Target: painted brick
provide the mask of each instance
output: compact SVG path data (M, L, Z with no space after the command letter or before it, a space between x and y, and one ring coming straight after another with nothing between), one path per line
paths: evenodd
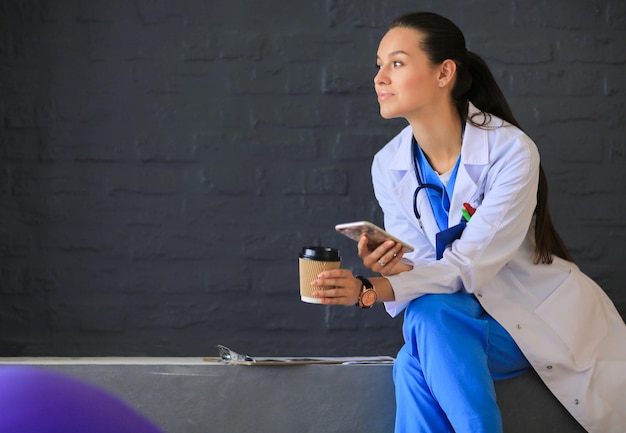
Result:
M4 348L7 346L25 346L36 334L47 336L48 332L41 332L41 328L49 324L42 318L47 318L49 313L49 307L38 293L39 299L32 301L28 300L34 296L31 294L10 294L4 296L4 300L0 308L0 348Z
M295 194L300 195L319 195L340 196L346 194L348 181L346 173L342 170L330 167L315 168L304 170L294 167L290 167L279 172L275 171L268 174L270 177L269 182L277 188L281 188L282 194L291 195Z
M173 195L178 194L181 176L180 171L176 171L169 168L155 165L148 165L144 164L140 166L131 166L127 167L121 166L106 170L104 174L104 180L108 194L115 195L119 194L154 195Z
M224 32L212 32L208 34L192 34L186 39L181 42L181 60L186 62L201 61L209 61L217 59L245 59L258 60L261 55L261 48L264 42L262 34L250 32L226 31Z
M554 60L554 50L552 41L536 34L527 35L523 38L515 37L510 33L506 33L497 37L493 37L494 34L482 32L468 36L467 44L467 48L484 58L492 68L496 67L496 61L509 65L513 64L518 65L524 65L525 68L533 68L537 66Z
M548 2L537 2L530 4L521 0L514 1L516 12L516 17L515 24L521 26L542 24L545 27L569 30L578 29L590 30L603 23L605 14L605 7L606 2L587 2L577 1L573 4L572 2L565 0L555 0Z
M618 36L612 36L603 32L598 34L593 33L572 32L564 35L559 41L558 46L558 57L568 59L568 61L577 61L585 63L622 64L626 61L626 43L623 37Z
M331 0L327 2L329 26L334 27L343 27L341 26L359 27L374 26L375 4L359 5L349 1L341 0Z
M346 108L340 107L337 108L343 108L341 115L344 115L344 126L350 128L362 128L367 127L374 122L378 125L383 124L380 119L379 108L374 104L375 98L375 94L372 94L372 96L367 98L363 97L357 98L353 100L344 102ZM406 127L406 121L395 120L390 121L398 125L403 122Z
M569 67L562 70L554 70L554 67L549 70L542 69L525 70L513 72L511 78L514 95L531 96L556 96L563 97L572 96L585 97L601 95L604 91L605 85L603 74L600 70L581 70L583 69L572 70Z
M370 165L373 154L406 125L405 120L381 120L373 89L374 63L378 43L393 16L417 8L411 0L391 2L332 0L321 2L248 1L216 4L202 1L140 0L136 2L7 0L0 2L0 295L0 355L148 355L185 356L213 354L218 343L261 356L395 354L402 343L401 320L391 320L380 307L369 311L308 305L299 301L297 255L302 245L328 245L341 249L343 267L366 275L353 241L334 232L335 223L366 219L382 224L382 215L371 190ZM455 20L466 34L468 47L485 57L517 116L539 147L549 182L554 221L581 267L601 283L625 313L623 247L625 238L623 186L624 182L624 26L626 7L621 1L511 2L496 8L487 0L464 1L423 1L418 8L442 13ZM367 341L353 337L367 331Z
M333 147L333 154L336 159L345 163L352 161L367 161L366 169L369 171L369 167L374 155L382 146L382 144L390 140L392 136L386 134L380 133L352 131L348 131L339 133Z
M0 91L4 94L31 94L35 92L40 85L39 79L37 71L24 66L20 67L11 68L4 66L6 67L0 68Z
M365 67L355 68L354 65L332 65L332 66L324 68L322 80L322 92L329 94L354 94L356 93L373 94L373 84L372 80L375 72L371 67Z
M606 12L605 14L607 23L614 29L622 29L626 28L626 5L624 2L617 0L613 0L608 2L607 3Z
M314 128L324 123L323 119L325 116L321 111L320 106L312 101L297 100L292 98L286 99L276 99L275 104L268 101L255 101L251 110L251 124L255 127L264 127L268 126L296 128Z
M124 296L118 296L110 293L96 296L83 294L75 296L71 299L53 299L50 303L50 324L53 329L63 331L70 331L74 333L88 333L109 332L122 333L126 326L127 307Z
M142 161L161 162L193 162L195 159L195 146L193 134L170 135L158 134L143 136L136 141L138 159Z
M609 151L609 159L617 164L626 162L626 141L622 135L618 137L611 137L609 143L608 147Z
M605 96L619 96L623 97L626 93L626 87L618 70L610 70L606 72L604 86L604 92Z
M4 167L0 168L0 196L7 196L9 193L11 188L10 185L10 181L11 175L8 168Z
M163 231L160 233L145 229L140 231L136 230L131 239L130 253L133 260L138 261L164 262L191 261L202 261L219 256L219 252L218 245L226 241L223 235L215 233L200 234L192 232L180 231Z
M5 133L0 138L0 157L4 161L37 161L39 158L41 150L41 140L38 134L30 133L32 134L23 133L11 134Z

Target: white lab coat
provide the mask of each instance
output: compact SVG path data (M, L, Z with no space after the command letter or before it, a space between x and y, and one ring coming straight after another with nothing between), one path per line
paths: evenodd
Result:
M460 238L445 251L442 260L435 260L435 234L439 231L425 192L419 192L417 203L424 229L420 228L413 209L413 196L417 183L412 163L411 145L412 131L410 125L376 154L372 168L374 191L384 214L386 230L413 245L416 251L405 255L403 259L414 266L413 270L389 277L396 300L385 305L390 315L398 315L412 299L428 293L451 293L462 290L475 294L485 310L507 329L541 378L566 408L590 433L626 433L626 326L611 301L601 288L580 271L576 265L556 257L551 265L533 263L534 242L533 215L535 209L539 167L539 153L533 141L517 128L491 115L488 126L479 128L468 122L463 139L461 159L450 207L449 226L460 222L463 203L468 202L477 209ZM470 115L479 111L470 104Z

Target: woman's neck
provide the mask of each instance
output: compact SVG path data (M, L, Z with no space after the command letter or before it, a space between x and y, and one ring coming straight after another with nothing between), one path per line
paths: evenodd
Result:
M437 173L441 174L446 172L453 168L456 163L461 152L462 138L463 129L460 117L456 108L449 110L439 110L429 115L423 115L418 118L409 120L413 130L413 134L427 158L431 166Z

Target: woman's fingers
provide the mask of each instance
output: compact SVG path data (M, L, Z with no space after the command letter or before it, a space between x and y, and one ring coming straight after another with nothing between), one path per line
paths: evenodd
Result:
M322 304L337 305L351 305L355 304L359 300L354 301L352 296L349 293L342 289L323 289L325 290L320 290L313 293L313 296L321 300Z
M334 304L351 305L357 302L361 287L361 283L355 278L349 270L345 269L337 269L335 270L325 271L319 274L316 279L311 282L311 286L320 287L320 290L314 291L313 296L319 298L323 304Z
M403 248L401 244L397 243L391 250L384 252L381 256L377 261L377 264L382 267L393 265L399 262L404 252Z
M388 240L379 245L375 249L370 250L367 243L367 239L364 235L359 241L358 246L358 252L363 261L363 265L376 272L383 273L385 268L389 269L399 262L404 251L402 245L391 240Z

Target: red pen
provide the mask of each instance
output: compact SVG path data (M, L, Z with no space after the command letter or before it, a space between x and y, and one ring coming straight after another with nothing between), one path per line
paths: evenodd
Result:
M465 202L467 203L463 203L463 205L465 209L469 214L471 216L475 213L476 209L472 207L469 203Z

